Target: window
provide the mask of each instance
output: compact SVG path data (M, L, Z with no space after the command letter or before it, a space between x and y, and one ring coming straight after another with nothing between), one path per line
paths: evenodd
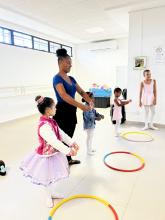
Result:
M7 29L1 28L0 26L0 42L8 44L11 44L11 31Z
M61 45L56 43L51 42L49 43L50 47L50 52L52 53L56 53L56 50L61 48Z
M58 43L54 42L44 39L38 38L40 37L29 35L31 34L23 33L18 31L3 27L0 27L0 43L7 44L20 47L33 49L50 53L56 53L56 50L61 48L65 48L67 51L68 55L72 56L72 47Z
M13 33L14 39L14 45L23 47L32 48L32 37L29 35L17 32L14 31Z
M48 42L49 41L38 38L34 37L33 40L34 38L34 49L48 52Z
M62 48L65 48L67 50L67 54L72 57L72 47L67 46L63 45L62 44Z

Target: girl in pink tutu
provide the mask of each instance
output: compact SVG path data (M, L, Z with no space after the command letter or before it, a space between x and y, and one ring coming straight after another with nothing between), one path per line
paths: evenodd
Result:
M159 129L153 125L153 121L155 113L155 107L157 103L157 95L156 80L152 79L151 76L151 72L150 70L146 70L143 72L144 78L145 78L143 82L141 82L140 87L139 104L139 105L141 108L143 104L144 105L145 113L145 125L143 129L141 130L146 130L150 128L150 129L157 130ZM150 121L148 120L149 116L149 109L151 112L151 117Z
M115 136L118 137L120 132L119 131L121 121L122 115L122 108L120 108L124 105L128 104L133 100L121 100L120 98L122 91L120 88L115 88L114 93L115 98L114 99L114 105L113 116L112 120L115 121L116 121L115 128Z
M47 206L52 208L53 204L53 198L63 198L63 196L57 193L53 193L53 186L56 182L65 178L69 176L69 171L68 162L65 155L74 156L77 154L79 147L72 139L59 128L55 120L51 117L55 115L56 108L53 99L47 97L37 96L35 100L37 102L37 106L39 111L42 115L40 118L38 128L38 133L39 145L34 152L27 156L23 162L22 162L20 167L23 172L24 176L29 177L33 183L45 186L47 194ZM71 147L69 149L64 143Z

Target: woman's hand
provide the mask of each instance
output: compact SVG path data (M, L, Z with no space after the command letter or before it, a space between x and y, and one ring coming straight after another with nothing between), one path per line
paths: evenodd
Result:
M94 104L92 100L89 104L89 105L91 108L92 110L94 108Z
M91 106L90 105L86 105L80 104L79 108L83 111L90 111L91 110Z

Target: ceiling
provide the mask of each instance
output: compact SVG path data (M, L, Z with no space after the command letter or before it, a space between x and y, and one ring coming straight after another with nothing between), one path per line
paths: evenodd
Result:
M112 39L116 38L125 37L128 35L129 23L129 16L128 12L133 10L137 10L155 7L158 7L165 4L165 0L111 0L49 0L45 1L37 0L0 0L0 7L27 17L34 20L42 23L51 27L59 30L76 38L85 42L95 41L107 39Z

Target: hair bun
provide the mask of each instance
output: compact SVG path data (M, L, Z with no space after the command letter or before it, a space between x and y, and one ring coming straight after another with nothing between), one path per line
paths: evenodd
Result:
M36 97L35 100L36 101L38 105L43 103L44 101L44 97L39 95L39 96Z
M39 95L35 97L35 101L38 102L38 101L41 97L41 95Z
M65 57L69 54L67 54L67 50L63 48L61 49L56 50L57 57Z

